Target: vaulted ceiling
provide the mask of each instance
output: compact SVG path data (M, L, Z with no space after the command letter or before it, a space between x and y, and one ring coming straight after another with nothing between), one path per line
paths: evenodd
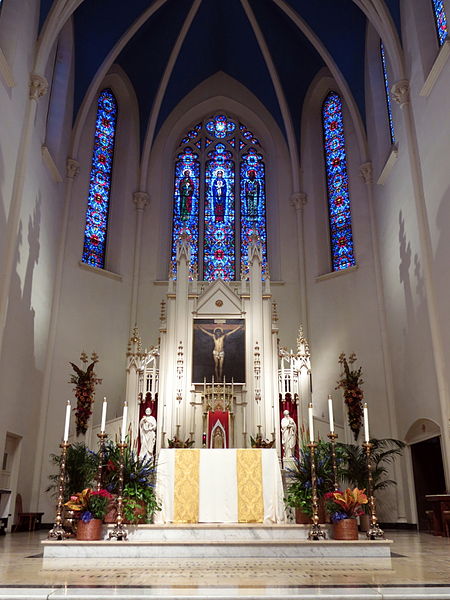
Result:
M114 60L126 73L134 86L139 105L141 134L145 134L156 96L164 75L163 99L156 115L157 130L177 104L196 86L216 72L223 71L248 88L265 106L286 134L286 119L290 120L297 139L299 138L302 104L307 90L316 73L325 65L323 53L329 53L346 81L358 107L363 121L365 116L364 73L366 17L353 0L127 0L83 0L74 15L75 59L75 116L92 81L100 67L119 41L138 20L143 21ZM385 0L394 22L399 29L399 0ZM52 0L41 0L41 25L52 6ZM316 39L313 45L304 34L308 29ZM179 49L174 51L178 39ZM298 24L303 23L303 32Z

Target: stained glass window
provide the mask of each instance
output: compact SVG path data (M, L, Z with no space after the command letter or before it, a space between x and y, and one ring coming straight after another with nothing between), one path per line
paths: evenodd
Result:
M388 115L389 127L391 144L395 144L395 134L392 113L391 101L390 92L390 88L387 69L386 58L384 48L382 41L380 41L380 47L381 61L383 70L386 98L387 111Z
M441 46L443 45L448 36L447 21L444 6L443 0L432 0L434 14L439 44Z
M82 261L87 264L104 269L110 193L111 189L111 180L117 117L117 102L111 90L106 89L101 92L98 99L93 152L91 167L84 242Z
M191 275L198 273L201 280L210 281L220 278L226 281L234 280L239 269L245 278L248 271L248 246L253 234L258 234L262 245L263 268L267 267L267 253L265 177L264 157L259 139L243 124L221 112L193 126L181 138L181 149L175 158L175 171L172 252L171 262L173 275L176 276L176 243L182 232L187 231L192 243L191 260ZM185 178L186 189L191 189L188 211L182 197L179 184ZM183 173L190 170L187 176Z
M176 256L176 243L178 239L183 231L188 234L191 245L191 269L196 270L198 262L198 247L199 235L198 231L199 219L199 195L200 169L198 155L190 147L186 147L177 157L175 165L174 200L174 205L172 235L172 269L176 268L175 258Z
M258 236L262 244L263 256L263 264L266 264L266 243L267 239L266 230L265 185L265 168L262 155L257 152L254 148L250 148L248 152L243 155L240 167L240 198L241 220L241 271L244 276L248 271L248 247L252 237L255 233Z
M204 247L203 251L204 273L204 280L209 281L218 279L231 280L235 279L235 219L234 196L234 163L231 152L227 151L224 144L218 143L213 151L207 154L209 159L206 164L206 175L205 179L206 189L204 225Z
M332 91L327 95L322 108L322 115L328 198L332 263L333 271L342 270L355 265L354 250L353 246L350 202L346 161L345 142L343 122L342 102L338 94Z

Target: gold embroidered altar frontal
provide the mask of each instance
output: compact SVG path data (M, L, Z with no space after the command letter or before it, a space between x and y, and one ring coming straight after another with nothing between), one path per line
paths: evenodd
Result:
M175 460L174 506L174 512L173 523L197 523L199 514L199 465L200 453L198 449L176 449Z
M263 491L262 472L261 449L237 449L237 481L238 503L238 522L245 523L262 523L264 519L264 510Z

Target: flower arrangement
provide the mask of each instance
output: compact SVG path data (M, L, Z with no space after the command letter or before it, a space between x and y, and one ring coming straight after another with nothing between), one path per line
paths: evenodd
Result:
M261 433L258 433L254 439L251 435L250 437L251 445L252 448L272 448L274 443L274 439L270 441L266 439L263 439Z
M346 488L345 492L337 491L326 493L324 497L326 502L326 506L331 518L331 522L335 523L343 519L355 518L360 515L364 514L363 505L369 502L364 489L361 490L356 487L354 489Z
M168 447L171 448L190 448L194 446L195 442L195 440L190 440L189 438L184 441L183 440L179 440L175 435L173 439L168 439Z
M362 402L364 394L360 386L364 383L361 377L362 367L353 370L349 367L357 360L355 352L353 353L347 359L344 353L341 353L338 362L343 366L343 371L340 375L340 379L338 379L336 389L343 388L344 399L348 409L348 421L356 442L362 425L363 413L363 407Z
M94 368L99 359L97 354L94 351L91 356L91 362L87 367L85 371L74 363L70 363L75 372L70 376L69 383L75 384L74 392L77 399L77 405L75 410L76 424L76 435L85 434L87 430L87 425L89 418L92 413L92 405L94 401L95 391L95 385L99 384L103 381L95 375ZM88 357L84 351L79 358L85 366L88 362Z
M80 517L83 522L87 523L94 519L103 519L107 511L108 504L112 498L112 496L106 489L94 490L87 488L80 493L74 494L65 505L69 509L80 513Z

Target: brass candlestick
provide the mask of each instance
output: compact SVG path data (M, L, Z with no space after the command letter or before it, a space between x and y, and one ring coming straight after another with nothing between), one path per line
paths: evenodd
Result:
M118 444L120 453L119 476L119 481L117 501L117 512L116 523L113 529L109 534L109 539L116 538L118 542L127 540L128 532L123 523L123 491L124 475L123 477L124 469L124 452L127 444L123 442Z
M334 432L330 431L327 436L330 440L331 448L331 456L333 475L333 485L334 491L338 491L339 489L337 472L336 449L336 438L339 436Z
M312 518L313 522L308 535L308 540L318 540L326 538L326 534L321 528L319 522L318 509L317 480L315 462L315 449L318 445L314 442L312 442L307 445L310 449L311 473L312 501L312 509L313 513Z
M101 432L96 435L99 439L99 461L97 473L97 491L100 491L102 488L103 472L103 468L105 456L105 443L107 436L106 432Z
M376 510L376 504L373 489L372 467L370 459L371 457L371 452L373 444L369 442L364 442L362 445L366 453L368 478L368 487L367 492L370 511L370 527L366 534L367 538L371 540L381 539L385 539L383 530L380 527L377 521Z
M69 443L64 441L60 445L61 450L60 469L59 480L58 497L55 521L53 528L48 532L48 539L63 540L70 535L64 528L62 524L63 520L64 502L65 479L66 473L66 469L67 451L70 445Z

